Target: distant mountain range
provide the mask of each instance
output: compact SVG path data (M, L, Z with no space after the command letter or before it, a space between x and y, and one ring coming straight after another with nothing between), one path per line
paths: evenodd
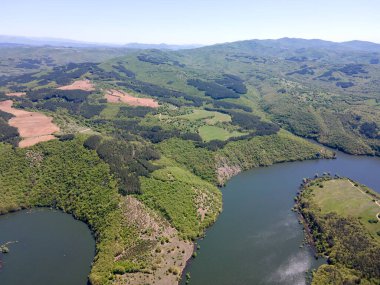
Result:
M85 42L67 39L51 38L40 38L32 37L14 36L0 35L0 46L40 46L63 47L90 48L117 48L140 49L150 49L173 50L194 49L192 48L204 47L201 45L172 45L163 43L159 44L133 43L121 44L103 43ZM217 44L216 46L234 45L237 47L242 45L245 47L250 44L251 48L258 47L262 48L275 46L278 48L295 48L299 47L301 49L310 48L341 49L362 50L368 52L380 52L380 44L364 41L357 41L357 40L338 43L338 42L327 41L318 39L309 39L311 40L296 38L282 38L280 39L256 40L236 41L238 42Z
M90 48L99 47L127 48L134 49L157 49L174 50L189 49L194 48L201 47L201 45L173 45L161 43L162 44L151 44L137 43L119 44L105 43L83 42L69 39L49 38L24 37L20 36L14 36L0 35L0 46L42 46L65 47Z
M201 45L171 45L163 43L159 44L152 44L134 43L130 43L123 46L124 47L138 49L163 49L172 50L191 49L201 47L203 46Z
M222 48L228 47L236 49L261 50L266 53L270 53L277 54L280 50L295 49L299 49L300 52L307 49L314 49L337 50L375 52L377 53L380 52L380 44L375 43L371 42L354 40L355 41L337 42L328 41L317 39L286 38L274 39L256 40L258 39L239 41L228 43L216 44Z

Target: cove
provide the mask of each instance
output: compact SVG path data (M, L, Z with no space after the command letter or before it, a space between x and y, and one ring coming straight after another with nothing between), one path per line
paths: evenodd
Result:
M76 220L70 215L60 211L43 208L36 208L38 209L25 210L0 216L0 244L11 241L18 241L9 245L10 253L0 255L2 266L0 270L0 284L3 285L27 284L32 285L85 285L91 268L91 263L95 254L95 242L87 225L82 222Z
M298 222L297 215L290 211L294 204L293 200L303 177L312 177L317 173L328 172L342 176L347 176L380 192L380 157L352 156L337 151L337 160L321 160L283 163L267 167L253 169L242 173L232 178L222 190L224 208L216 223L206 233L206 237L198 242L200 249L196 258L190 261L184 273L190 272L191 278L189 284L194 285L255 285L264 284L299 285L307 284L305 272L322 264L323 260L315 260L312 251L307 247L300 248L304 237L302 227ZM182 278L181 284L185 284L185 278Z

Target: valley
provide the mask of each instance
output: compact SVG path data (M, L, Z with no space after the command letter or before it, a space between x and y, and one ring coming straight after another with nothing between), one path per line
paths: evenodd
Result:
M185 270L181 284L186 284L186 273L191 276L189 284L281 284L285 285L300 284L329 284L325 279L319 279L330 268L324 255L314 258L317 254L313 245L309 245L304 224L299 223L299 215L291 211L301 183L311 173L323 177L323 173L348 177L365 184L364 189L373 188L378 197L380 178L377 174L380 164L380 159L375 157L353 156L338 152L336 159L281 163L268 167L255 168L241 173L229 180L221 190L223 194L223 211L214 225L206 231L206 237L196 242L200 247L196 258L191 261ZM315 206L304 209L306 213L319 213L318 205L333 202L334 206L324 210L323 214L341 210L364 213L361 219L355 218L358 223L371 229L371 236L378 240L379 223L369 223L368 220L374 218L379 209L372 200L363 195L348 182L342 179L342 187L331 188L327 185L320 189L316 182L312 189L326 197L322 202L317 194L309 195L308 200L313 200ZM333 284L352 281L343 277L335 281L333 277L327 280ZM371 260L374 265L363 266L374 269L377 261L376 257ZM377 280L367 283L366 278L361 278L363 284L375 284ZM360 198L361 204L356 203L356 197ZM355 233L349 237L355 239ZM337 198L329 200L331 196ZM298 202L303 203L303 198ZM337 250L337 254L343 251ZM363 276L357 272L357 276Z
M88 277L89 284L175 284L180 282L182 273L190 258L191 284L201 284L212 281L200 269L208 268L201 256L214 248L205 239L198 257L192 259L194 242L209 232L217 231L224 216L237 215L239 211L231 209L226 199L236 199L240 195L252 195L251 201L266 200L251 213L248 205L241 209L247 216L238 217L237 225L242 218L241 235L229 241L235 244L252 233L247 228L261 231L254 217L264 215L260 211L280 189L280 184L265 187L265 180L257 185L260 195L238 183L229 190L219 189L252 172L252 180L247 183L254 186L260 175L273 175L279 183L286 178L275 169L287 172L292 178L281 197L284 202L281 209L297 236L284 246L296 251L302 239L302 230L293 222L297 219L289 213L299 180L314 175L315 171L341 171L340 155L352 164L349 173L363 162L374 161L374 168L368 170L368 176L376 176L380 151L379 106L380 48L377 44L369 50L365 44L342 43L284 38L277 40L255 40L229 43L192 49L175 50L106 48L0 47L0 153L0 214L41 207L49 207L60 210L87 224L95 240L96 253ZM258 272L254 277L242 274L242 267L236 269L244 284L265 280ZM210 243L227 244L222 235L228 237L229 221L218 235L210 238ZM340 207L321 204L320 207L343 209L364 199L360 193L352 192L352 201ZM305 270L313 268L309 250L301 249L300 253L308 265ZM223 259L209 252L223 261L222 268L237 258L226 251ZM225 276L232 272L218 273L219 284L234 284ZM365 219L375 210L363 206L363 213L354 213ZM292 251L279 258L278 266L292 256ZM303 270L295 277L304 285L305 277ZM246 251L255 256L257 248L247 245ZM370 155L375 157L346 156L336 150L355 155ZM281 284L294 284L294 279L283 279ZM356 180L355 175L341 174ZM268 253L273 246L269 245L265 249ZM322 203L326 200L321 196L318 200ZM328 197L326 201L333 201L334 197ZM267 278L272 272L264 272Z

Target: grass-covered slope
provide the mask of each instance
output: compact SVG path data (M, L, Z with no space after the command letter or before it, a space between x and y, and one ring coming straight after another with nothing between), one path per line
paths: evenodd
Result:
M49 142L26 150L22 149L13 149L8 145L0 145L0 190L0 212L4 213L30 207L43 206L56 207L87 223L93 232L96 239L97 252L90 276L92 284L106 284L112 268L114 254L123 247L126 241L123 237L123 230L120 223L121 219L121 214L118 208L119 200L115 181L110 174L108 165L100 160L96 154L85 149L79 140L63 143L56 141Z
M380 153L378 88L379 66L373 59L379 55L349 49L335 50L336 46L289 40L275 41L253 41L234 43L184 51L136 50L132 52L66 49L52 54L50 59L44 55L52 50L33 48L28 51L30 59L23 59L19 50L4 50L6 57L16 57L13 63L6 61L0 73L9 68L9 76L0 76L0 100L9 100L7 93L24 92L20 97L11 97L16 108L48 113L61 129L58 140L38 145L28 149L15 149L5 143L0 146L0 214L25 207L50 206L61 208L87 223L91 228L97 240L97 255L89 279L93 284L124 283L134 273L143 277L144 283L152 283L168 272L165 266L159 267L153 259L162 253L158 245L164 242L166 249L178 242L189 247L188 240L201 236L205 228L215 221L221 209L221 195L216 186L222 185L232 176L246 169L287 161L334 157L333 153L294 135L312 138L350 153L363 154ZM134 107L122 102L108 102L107 97L113 89L135 98L151 98L159 103L158 109L147 106ZM17 131L9 127L9 113L0 116L2 130L6 130L0 139L2 143L17 142ZM71 84L81 78L94 85L93 90L59 90L58 86ZM166 230L155 236L150 235L159 227L144 230L145 222L155 220ZM166 242L166 231L172 233L171 242ZM71 61L66 57L74 51L78 53ZM187 253L186 249L181 258L183 264ZM92 59L99 54L101 63ZM113 55L121 57L109 59Z
M153 97L162 104L168 104L179 108L190 107L203 111L207 108L216 108L220 111L244 111L275 122L295 134L317 140L322 143L353 154L380 154L380 128L379 97L380 61L379 49L369 48L321 41L294 39L279 39L281 40L245 41L218 45L190 50L176 51L149 50L139 51L84 49L58 49L44 48L14 49L4 48L4 69L13 76L4 76L0 78L0 91L27 91L65 84L82 76L92 79L102 88L115 88L130 92L135 95L145 97ZM71 103L60 100L50 100L46 102L34 102L33 107L46 110L67 109L70 113L80 115L86 118L97 117L104 110L103 117L109 118L117 116L115 109L101 101L101 93L89 99L79 108ZM222 122L216 126L209 127L215 123L204 123L193 128L206 141L214 139L224 140L232 137L236 137L245 132L236 128L236 123ZM69 57L76 64L70 63L63 67L58 65L67 63ZM99 56L101 64L96 63L95 54ZM28 58L22 57L22 52L26 52ZM23 102L25 107L30 107L30 103ZM27 71L36 71L45 70L31 74ZM50 58L44 55L51 53ZM8 58L16 58L12 62Z
M312 285L333 284L379 284L380 280L380 225L379 218L380 208L379 204L380 197L376 192L364 186L345 178L334 178L327 176L320 178L306 181L302 188L297 201L298 208L307 226L317 253L328 257L328 264L320 266L313 276Z
M216 221L216 219L222 208L221 192L212 184L203 180L189 171L181 167L176 163L164 157L157 163L162 167L154 172L150 178L142 178L142 188L143 194L138 197L143 202L150 207L159 211L181 234L185 238L194 239L203 235L206 228Z
M212 183L216 184L216 177L214 157L212 152L204 148L196 147L195 142L187 141L175 138L173 138L162 142L159 145L160 150L163 154L163 155L175 161L196 175Z
M240 166L243 170L261 166L268 166L272 164L287 161L293 161L309 159L324 158L331 158L334 154L321 147L284 131L280 131L278 134L267 136L261 136L255 137L247 141L241 141L231 142L222 149L217 151L218 157L227 159L227 164Z
M380 229L380 224L376 222L376 218L380 211L380 206L375 202L380 198L376 193L364 186L351 181L347 179L336 179L334 180L326 181L322 184L323 188L314 185L313 192L314 196L313 199L320 209L322 214L326 214L331 212L335 212L339 215L346 217L353 216L361 220L363 224L373 237L377 238L380 242L380 237L377 233Z
M195 174L212 183L222 185L232 176L244 170L262 166L268 166L276 163L309 159L328 158L332 158L334 154L319 146L281 130L278 134L267 136L260 136L249 139L232 142L227 143L223 148L213 151L197 146L195 143L178 139L171 139L160 143L159 148L164 155L174 160Z
M271 118L285 128L298 135L313 138L324 144L339 148L346 152L354 154L379 154L379 117L379 80L380 76L379 51L378 44L376 53L363 47L358 49L342 44L320 41L296 39L281 39L279 40L257 40L236 42L179 52L185 56L182 60L188 68L195 67L214 73L221 72L239 75L248 87L252 86L256 89L261 106ZM246 94L236 101L242 101Z
M116 276L131 272L154 272L159 269L152 259L146 257L158 252L163 233L147 242L141 235L145 235L148 228L138 229L130 222L134 219L140 220L144 217L134 217L133 209L124 205L124 199L118 193L118 181L111 174L109 165L100 159L95 151L86 149L83 145L83 139L76 139L71 141L63 142L56 140L26 149L13 148L5 144L0 144L0 214L25 208L38 207L55 207L69 213L88 224L92 231L96 240L96 255L89 279L92 285L112 283ZM221 193L217 188L166 158L162 158L157 164L157 170L149 177L141 177L142 194L135 196L167 220L179 232L171 234L170 239L183 244L182 239L191 239L201 236L206 228L215 221L221 209ZM152 215L147 212L141 215Z

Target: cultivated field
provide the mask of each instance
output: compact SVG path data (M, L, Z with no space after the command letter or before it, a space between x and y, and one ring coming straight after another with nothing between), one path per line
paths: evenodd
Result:
M22 138L19 144L20 147L26 147L34 145L40 142L45 141L51 140L55 138L52 134L59 131L59 127L55 125L52 121L53 119L41 113L35 112L30 112L16 109L12 107L13 103L11 100L8 100L0 102L0 110L14 115L14 117L9 120L9 125L17 128L19 133Z
M64 86L59 87L56 89L63 90L78 90L89 91L93 91L95 90L95 86L88 80L76 80L78 81L74 81L72 84Z
M159 106L157 101L153 99L149 98L141 98L135 97L125 92L117 90L112 89L107 91L106 90L105 97L109 103L127 103L128 105L135 106L144 106L153 108L157 108Z

